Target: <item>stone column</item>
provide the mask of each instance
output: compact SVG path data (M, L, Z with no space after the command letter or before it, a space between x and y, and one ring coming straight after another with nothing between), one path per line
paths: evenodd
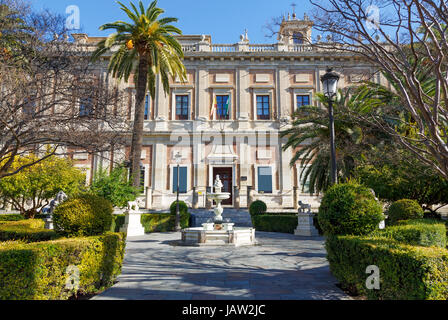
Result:
M290 162L292 158L292 148L288 148L286 151L282 151L283 140L279 139L279 146L278 151L281 155L280 160L281 187L282 197L282 207L294 207L293 200L293 193L292 195L293 187L293 170L290 166Z
M238 186L234 186L234 208L236 209L240 209L240 195Z
M167 148L165 144L161 143L156 143L154 150L154 158L154 175L153 180L154 178L153 184L154 188L153 199L153 206L157 208L164 208L164 203L163 199L165 192L166 194L167 172L168 161L167 156Z
M298 187L293 187L293 207L294 209L298 209Z
M193 169L194 175L194 187L196 188L197 206L204 205L199 203L199 193L204 194L206 191L206 186L209 184L206 180L207 174L206 170L207 170L205 162L205 144L201 141L201 137L199 134L194 136L193 141L193 161L194 171Z
M203 68L198 68L197 73L197 97L198 111L197 118L209 119L209 108L211 104L209 97L208 86L209 88L209 77L207 68L201 67Z
M170 100L169 94L165 94L162 84L160 80L160 76L157 76L157 82L155 102L155 116L156 128L155 126L156 131L166 131L168 127L167 121L169 120L169 111L171 107L169 102Z
M248 69L238 69L237 74L239 87L238 85L239 99L239 111L237 115L239 122L239 129L249 129L250 111L251 106L250 91L249 87L250 83L250 77Z
M278 86L279 104L280 102L279 111L279 119L283 119L291 117L291 104L290 81L290 77L288 69L278 69Z
M193 187L193 197L192 195L193 199L192 204L193 209L198 209L198 197L197 188L195 187Z
M146 187L146 209L152 209L152 188L148 187Z

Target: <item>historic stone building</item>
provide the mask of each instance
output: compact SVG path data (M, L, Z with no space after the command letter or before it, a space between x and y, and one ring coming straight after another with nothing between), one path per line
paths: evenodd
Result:
M141 165L145 190L144 200L148 209L165 209L176 199L177 167L175 154L181 154L180 171L180 198L195 208L207 207L206 192L213 185L214 177L219 174L224 184L224 190L232 193L231 199L225 204L234 207L246 207L250 199L263 199L271 209L294 208L299 200L312 204L317 199L302 189L300 179L300 164L290 167L293 150L282 151L285 140L279 138L279 132L290 125L291 114L302 105L312 104L315 93L321 91L320 79L329 65L341 74L340 88L358 82L364 75L373 71L360 57L334 50L326 51L310 45L312 37L312 23L306 15L301 21L294 15L283 20L276 44L251 44L246 31L237 44L214 44L210 35L185 35L179 37L185 53L184 61L188 74L188 83L172 81L169 94L165 96L160 83L157 88L155 100L147 98L145 114L145 135ZM85 168L89 181L92 177L92 172L101 165L105 167L124 160L129 152L126 148L99 155L79 154L75 155L77 166ZM122 84L129 94L121 106L127 110L128 120L133 121L134 95L133 83ZM74 33L75 44L92 50L100 38ZM101 77L107 78L107 55L99 65ZM318 36L316 41L323 41Z

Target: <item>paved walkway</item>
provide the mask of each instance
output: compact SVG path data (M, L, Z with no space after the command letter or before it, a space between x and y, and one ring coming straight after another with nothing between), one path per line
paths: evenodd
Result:
M334 284L338 283L330 273L322 238L299 238L288 234L257 232L256 237L261 245L250 247L192 247L174 246L173 241L180 239L180 233L155 233L128 239L125 259L122 272L118 279L119 283L92 299L119 300L185 300L196 299L205 300L224 299L277 300L350 299Z

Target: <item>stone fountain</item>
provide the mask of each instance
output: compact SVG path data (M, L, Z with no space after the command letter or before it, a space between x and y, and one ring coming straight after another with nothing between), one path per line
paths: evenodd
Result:
M214 184L214 193L207 194L207 198L211 199L212 201L216 202L216 206L213 211L215 215L214 222L202 224L202 227L188 228L182 230L182 244L187 245L211 246L216 245L231 245L235 246L250 245L256 244L254 228L242 228L234 227L234 223L223 223L222 214L224 210L221 204L221 202L230 198L230 193L221 192L223 185L218 174Z

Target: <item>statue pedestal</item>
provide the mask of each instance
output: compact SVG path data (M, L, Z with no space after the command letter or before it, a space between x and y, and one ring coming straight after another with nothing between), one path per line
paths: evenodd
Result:
M144 227L142 226L141 221L141 213L137 212L127 212L126 215L125 220L125 224L120 228L120 232L125 232L127 235L127 237L140 236L144 235L145 233Z
M52 215L51 215L47 216L47 217L43 219L45 223L45 224L44 228L50 230L54 230L53 219L52 220Z
M320 235L319 234L313 223L313 217L312 213L299 213L298 218L298 224L297 229L293 233L297 236L316 237Z

